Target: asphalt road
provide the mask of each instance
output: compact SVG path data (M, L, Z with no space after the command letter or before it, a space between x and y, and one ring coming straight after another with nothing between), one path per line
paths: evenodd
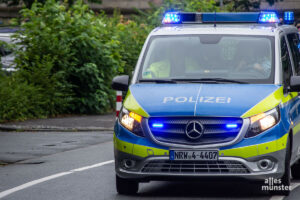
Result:
M124 196L116 194L113 155L112 132L102 132L46 133L6 133L0 132L0 161L2 158L2 166L0 166L0 199L15 200L69 200L124 199L282 199L282 197L272 197L267 193L262 191L253 184L246 182L234 182L229 180L225 180L221 182L154 182L140 184L140 189L138 194L134 196ZM284 199L300 199L300 187L296 187L292 192L290 196ZM20 151L13 151L15 148L10 145L20 145ZM295 187L297 182L293 180ZM10 164L6 161L11 160ZM19 159L12 159L15 157Z

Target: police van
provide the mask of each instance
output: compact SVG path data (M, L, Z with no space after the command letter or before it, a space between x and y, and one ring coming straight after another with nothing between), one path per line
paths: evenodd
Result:
M285 12L281 21L276 12L263 11L244 13L196 13L174 12L166 13L160 27L154 29L148 37L142 50L130 83L127 75L115 77L112 83L112 89L126 91L126 97L114 129L114 144L116 179L116 187L119 194L135 194L138 190L139 182L147 182L153 180L171 180L190 178L201 180L213 178L238 178L255 181L262 181L269 178L278 179L283 188L272 192L288 196L291 176L295 179L300 178L300 165L298 161L300 157L300 95L300 69L299 36L296 28L292 25L295 15L291 12Z

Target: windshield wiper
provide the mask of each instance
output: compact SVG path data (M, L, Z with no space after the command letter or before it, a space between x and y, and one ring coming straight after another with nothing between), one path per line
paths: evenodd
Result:
M187 79L186 81L193 83L211 83L209 82L216 83L233 83L244 84L248 84L247 82L239 81L230 79L218 78L204 78L200 79Z
M200 79L142 79L138 81L141 82L147 82L164 83L174 83L181 82L198 83L212 83L216 84L221 83L232 83L245 84L249 84L246 82L229 79L219 78L202 78Z
M163 83L178 83L174 80L170 79L140 79L139 82L148 82Z

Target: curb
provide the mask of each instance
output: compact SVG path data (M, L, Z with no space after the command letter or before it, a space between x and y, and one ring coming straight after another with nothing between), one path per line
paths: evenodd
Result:
M66 127L48 126L27 126L9 125L1 125L0 123L0 131L60 131L67 132L86 131L113 131L113 127L107 127L109 128L103 127Z

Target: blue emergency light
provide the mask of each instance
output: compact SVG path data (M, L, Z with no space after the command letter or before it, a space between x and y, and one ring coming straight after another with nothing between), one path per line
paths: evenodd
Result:
M259 18L259 22L262 23L279 23L279 19L276 13L274 12L261 12Z
M287 24L293 24L294 22L294 12L290 11L286 12L284 12L284 23Z
M236 124L226 124L226 128L230 129L237 128L239 126Z
M186 12L167 12L164 16L162 23L165 24L177 24L208 23L280 23L279 18L276 12L272 11L262 11L260 12L248 12L226 13L200 13L194 12L196 13ZM285 17L288 21L294 18L293 12L286 12Z
M163 128L164 125L161 123L153 123L152 126L154 128Z
M166 24L172 24L181 23L180 16L180 14L176 13L166 13L163 19L163 23Z

